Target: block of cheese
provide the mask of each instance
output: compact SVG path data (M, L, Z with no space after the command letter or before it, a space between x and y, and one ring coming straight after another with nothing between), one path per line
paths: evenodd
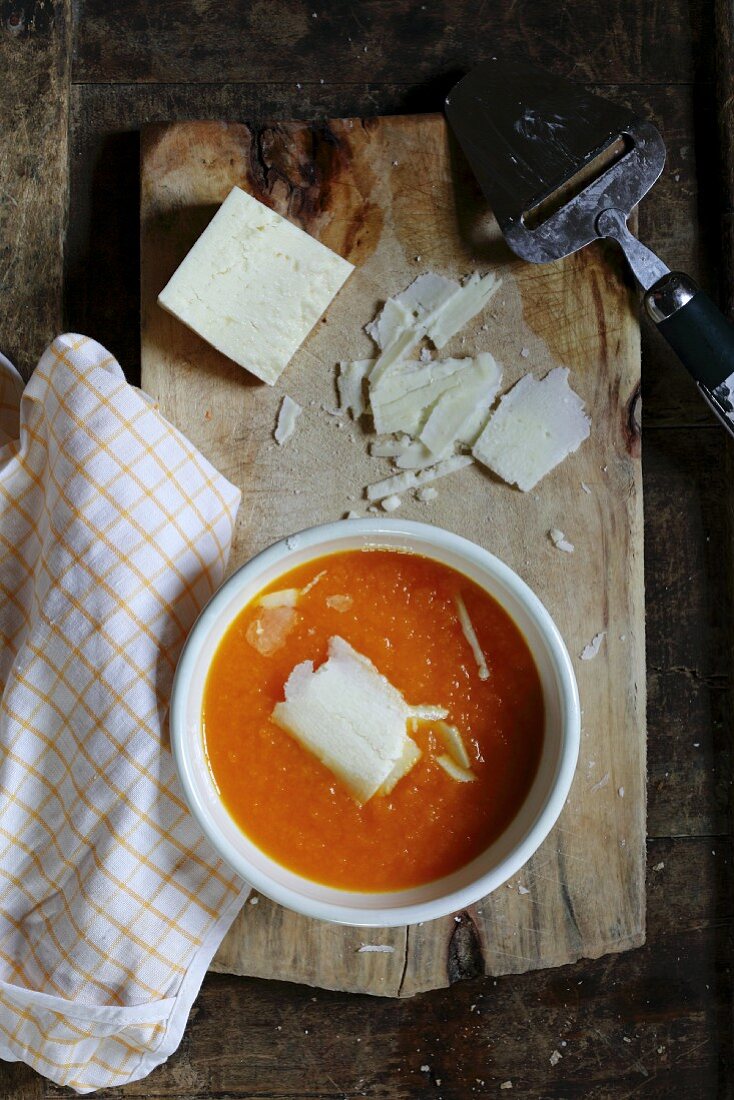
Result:
M294 667L285 685L285 700L275 705L272 719L334 773L359 803L364 803L382 788L384 793L415 764L421 753L407 733L408 722L422 709L409 706L401 694L378 670L369 659L358 653L340 636L330 638L327 661L316 670L310 660ZM440 707L437 712L444 718L447 713Z
M235 186L162 291L157 301L167 310L228 357L272 386L352 271L353 265L239 188Z
M532 489L540 479L580 446L590 433L590 421L584 410L583 401L568 385L569 369L560 367L552 370L540 381L529 374L523 376L511 390L503 396L496 411L474 445L474 457L507 482L516 484L523 492Z

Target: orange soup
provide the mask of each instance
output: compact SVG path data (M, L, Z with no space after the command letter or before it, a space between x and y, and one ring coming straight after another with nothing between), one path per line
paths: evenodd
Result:
M245 834L264 852L285 867L320 884L361 891L390 891L428 883L467 864L502 833L516 814L534 779L543 742L544 706L539 676L526 641L506 611L478 585L448 566L415 554L376 549L341 552L314 560L282 576L263 592L308 588L283 620L287 627L265 646L259 643L261 606L251 602L231 625L216 651L205 685L203 715L205 746L213 777L229 813ZM360 806L333 773L270 718L274 708L284 697L284 685L295 665L311 660L317 668L326 660L330 637L341 636L400 691L409 705L435 704L448 710L447 722L459 729L475 780L459 783L436 761L446 751L435 722L413 722L411 736L422 752L417 764L385 795L377 794ZM490 673L480 679L477 661L457 613L457 595L462 599Z

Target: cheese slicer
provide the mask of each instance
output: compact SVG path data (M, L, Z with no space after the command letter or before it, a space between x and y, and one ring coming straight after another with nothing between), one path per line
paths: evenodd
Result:
M720 421L734 436L734 326L688 275L671 270L631 233L626 223L631 211L659 178L665 162L665 145L655 126L630 111L525 62L493 58L475 68L453 87L446 100L446 115L488 201L510 248L525 261L542 264L570 255L595 239L608 238L617 241L644 293L645 309L677 354Z

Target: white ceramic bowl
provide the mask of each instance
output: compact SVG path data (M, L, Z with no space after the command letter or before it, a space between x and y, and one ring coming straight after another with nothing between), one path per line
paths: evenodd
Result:
M580 739L580 712L578 691L570 659L557 627L535 593L506 565L476 544L437 527L409 521L377 518L343 521L311 528L274 544L244 565L218 590L199 617L180 657L173 686L170 717L173 754L188 804L206 836L225 861L260 892L290 909L312 917L359 926L397 926L429 920L463 909L493 891L517 873L544 840L563 809L576 766ZM371 546L406 549L447 564L482 586L508 611L526 639L540 674L545 703L545 736L538 770L526 799L510 825L493 844L460 870L422 886L391 892L365 893L330 888L299 876L267 857L238 827L220 800L207 763L201 729L202 698L207 673L217 646L230 623L261 589L289 570L322 555Z

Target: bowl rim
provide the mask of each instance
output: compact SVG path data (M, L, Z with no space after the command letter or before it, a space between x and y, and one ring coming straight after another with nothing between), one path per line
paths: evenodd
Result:
M360 927L396 927L431 920L469 907L517 874L550 833L565 804L576 769L580 746L581 714L577 682L568 649L549 611L528 584L499 558L475 542L431 523L391 518L367 517L319 524L281 538L248 559L212 595L193 624L178 659L171 690L169 718L171 752L187 804L205 836L226 864L261 894L291 910L313 918ZM326 548L348 536L366 536L377 541L381 533L390 537L403 536L409 546L411 538L423 543L427 555L431 545L438 551L451 552L492 575L519 600L535 622L552 663L557 680L562 716L559 756L554 779L524 837L499 863L466 885L438 897L409 904L389 906L390 891L375 892L374 897L385 897L385 908L366 909L308 897L264 874L215 827L192 779L188 745L187 701L199 650L236 592L294 551L313 550L315 557L339 551Z

